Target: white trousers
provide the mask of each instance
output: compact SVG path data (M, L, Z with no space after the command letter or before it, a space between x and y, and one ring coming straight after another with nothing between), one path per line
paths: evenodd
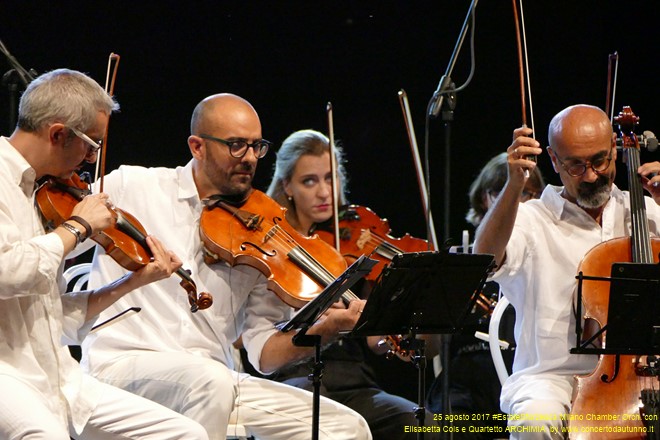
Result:
M312 394L298 388L232 371L220 362L184 353L152 353L131 354L110 363L96 374L99 379L162 404L198 422L205 427L210 440L225 440L228 422L243 424L250 433L261 440L310 440L312 427ZM319 438L327 440L367 440L372 438L367 423L358 413L332 400L321 397Z
M573 378L567 374L565 377L559 376L555 377L551 380L547 379L540 379L530 384L521 397L511 404L511 414L521 417L510 419L508 423L509 427L515 429L511 433L510 440L560 440L566 438L565 430L568 421L562 420L561 416L570 412ZM530 394L546 396L542 398L530 398Z
M73 429L54 413L43 395L34 388L11 376L0 375L0 438L4 440L20 439L25 440L69 440L70 436L77 439L104 440L144 439L159 440L168 439L172 440L179 439L195 440L208 438L205 430L197 423L169 409L115 387L96 381L90 382L88 386L100 387L101 398L80 435L76 434Z

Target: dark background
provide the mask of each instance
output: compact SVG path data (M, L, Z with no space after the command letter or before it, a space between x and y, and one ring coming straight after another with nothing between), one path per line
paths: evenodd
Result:
M389 218L395 237L407 232L422 238L426 232L412 156L396 92L407 90L420 149L423 145L426 106L447 66L470 3L466 0L422 1L213 1L188 1L40 2L3 0L0 4L0 38L24 67L41 73L62 66L87 72L103 85L109 52L122 56L115 91L123 110L111 118L108 157L109 170L123 163L151 166L177 166L190 160L186 142L192 109L203 98L216 92L233 92L251 101L261 116L264 137L278 144L292 131L310 127L327 133L326 102L333 102L335 135L345 146L352 202L371 207L379 216ZM548 120L569 104L588 103L605 107L608 54L618 50L620 61L615 109L628 104L641 118L640 129L660 131L657 82L658 68L658 2L654 0L617 2L609 0L535 0L524 3L535 126L538 139L545 145ZM451 130L450 236L460 239L470 183L484 163L509 145L512 130L522 122L514 22L510 0L481 0L477 6L475 42L477 71L469 87L459 94ZM441 120L432 120L429 128L432 207L440 240L444 240L444 130ZM260 162L254 187L264 190L269 182L275 155L271 153ZM463 84L469 72L469 44L466 40L452 77L457 84ZM0 133L9 135L9 95L4 85L0 94ZM549 183L559 183L544 154L539 163ZM4 57L0 61L1 74L10 68ZM627 187L620 172L619 186Z

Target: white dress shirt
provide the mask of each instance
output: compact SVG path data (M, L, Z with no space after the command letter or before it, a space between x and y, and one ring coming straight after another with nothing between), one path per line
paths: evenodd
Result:
M82 392L84 380L79 367L63 343L78 343L92 322L84 324L87 308L87 294L63 295L66 287L62 277L63 243L55 233L45 234L39 213L34 202L36 172L6 138L0 139L0 374L14 377L36 390L47 403L53 414L57 414L64 426L68 426L69 416L78 431L84 426L98 397L93 387ZM0 399L15 399L18 397L0 394Z
M272 324L288 317L292 310L266 287L266 279L258 270L242 265L230 267L223 262L208 266L203 260L202 245L199 234L199 221L203 207L194 184L191 161L186 166L173 169L123 166L105 177L104 190L117 207L130 206L128 212L137 218L148 233L155 236L183 260L185 269L189 269L199 292L205 291L213 296L213 304L210 308L191 313L186 292L179 284L180 278L174 275L168 279L153 283L125 296L104 312L100 319L104 320L134 305L142 308L140 313L110 326L85 340L83 365L93 372L100 366L118 357L141 351L170 352L186 352L216 360L232 368L231 344L241 333L252 364L258 367L262 347L275 330ZM125 270L104 255L99 255L94 264L90 281L92 285L102 285L124 274ZM145 197L140 188L156 186L158 190L148 190L149 197Z
M506 248L506 261L493 277L516 310L515 334L517 345L512 374L503 386L501 397L502 411L509 412L512 404L525 398L552 400L558 398L549 390L557 390L556 386L537 386L543 381L566 381L570 390L574 374L590 373L595 367L598 356L569 354L569 350L574 347L576 342L573 304L577 281L575 277L582 258L593 247L609 239L630 235L630 211L629 194L613 186L610 198L602 214L602 226L598 225L584 210L561 196L562 187L548 185L539 200L532 200L520 205L513 232ZM651 198L645 197L651 236L657 236L660 208ZM570 404L570 393L565 404Z

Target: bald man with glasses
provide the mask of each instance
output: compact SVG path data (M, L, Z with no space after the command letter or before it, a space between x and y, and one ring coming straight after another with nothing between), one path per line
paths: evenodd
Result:
M520 196L526 182L526 170L532 170L537 164L529 158L541 154L540 144L530 137L531 129L523 128L514 129L514 140L507 150L508 160L508 179L500 195L477 229L474 252L494 254L499 268L491 278L498 283L516 311L515 333L517 345L512 374L503 386L500 402L503 411L514 416L509 421L513 438L564 438L565 420L560 416L570 412L574 375L593 372L598 356L569 354L575 343L574 291L577 285L575 276L583 256L593 247L606 240L630 235L630 194L615 185L617 151L615 143L616 138L607 115L597 107L586 105L575 105L562 110L552 120L549 127L549 146L547 152L563 186L548 185L539 199L520 204ZM643 164L638 170L644 187L651 194L645 200L652 235L659 235L660 215L659 162ZM534 432L517 433L518 429L529 429ZM544 417L524 417L525 413Z

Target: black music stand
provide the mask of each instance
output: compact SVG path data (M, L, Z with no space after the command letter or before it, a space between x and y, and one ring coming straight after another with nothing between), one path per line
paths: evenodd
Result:
M321 336L305 334L309 329L333 303L337 302L341 298L342 294L352 287L357 281L371 272L377 261L362 255L349 268L323 290L320 294L294 314L291 319L277 324L276 328L283 332L287 332L294 329L300 330L292 339L294 345L305 347L315 347L314 365L309 378L313 383L313 409L312 440L318 440L319 436L320 401L320 387L323 370L323 364L321 360Z
M575 348L570 351L576 354L609 354L648 355L660 353L660 264L627 263L612 263L611 277L592 277L581 274L577 276L578 282L577 314L582 317L582 280L610 282L607 323L596 333L582 343L582 328L579 319L576 326L577 339ZM605 348L587 348L593 341L606 332Z
M425 387L424 383L426 360L424 353L424 341L416 338L417 334L443 334L454 333L461 328L464 320L475 303L478 296L494 263L493 255L467 254L455 254L444 251L428 252L406 253L395 256L389 266L384 269L369 297L362 314L350 336L361 337L375 335L407 335L404 340L405 348L414 350L415 354L412 359L418 371L418 406L414 411L420 427L424 426L425 410ZM419 429L418 438L423 439L423 430Z

